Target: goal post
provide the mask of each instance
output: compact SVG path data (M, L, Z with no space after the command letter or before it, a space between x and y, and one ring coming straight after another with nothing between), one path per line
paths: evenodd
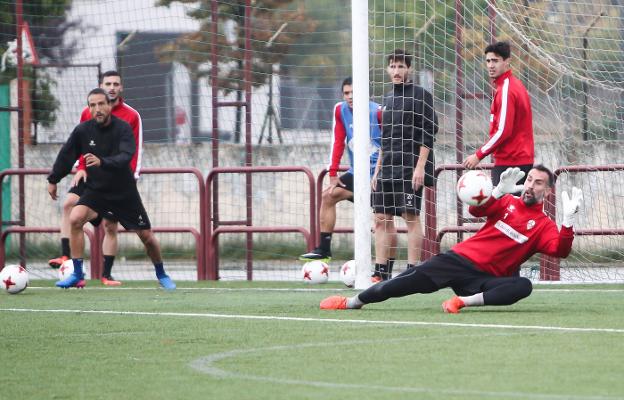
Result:
M368 1L352 0L352 34L353 96L354 149L354 257L356 264L356 274L355 289L364 289L371 285L371 226L370 195L371 191L370 180L370 146L369 89L369 54L368 37Z

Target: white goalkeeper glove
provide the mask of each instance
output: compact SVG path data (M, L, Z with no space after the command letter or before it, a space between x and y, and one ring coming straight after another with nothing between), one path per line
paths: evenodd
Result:
M576 219L581 203L583 199L583 195L581 189L574 187L572 189L572 195L571 199L566 191L562 191L562 196L563 216L562 225L566 227L572 227Z
M498 199L504 195L510 193L515 193L523 189L523 185L516 185L517 182L524 177L525 173L517 167L510 167L501 174L499 184L494 188L492 192L492 196Z

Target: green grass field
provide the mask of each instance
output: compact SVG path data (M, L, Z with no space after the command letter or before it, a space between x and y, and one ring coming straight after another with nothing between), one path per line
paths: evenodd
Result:
M171 294L155 288L156 282L125 283L121 289L107 288L91 282L85 290L61 290L52 287L53 281L38 281L19 296L0 293L1 371L0 399L355 399L624 399L624 285L586 286L538 286L529 298L511 307L471 308L458 315L443 314L440 305L452 292L412 296L349 311L320 311L317 305L322 298L335 293L354 294L335 284L310 287L295 283L230 282L210 283L179 282L179 289Z

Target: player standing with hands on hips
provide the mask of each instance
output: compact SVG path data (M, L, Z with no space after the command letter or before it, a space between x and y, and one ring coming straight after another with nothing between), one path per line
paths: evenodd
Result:
M60 150L48 179L48 192L53 200L57 200L57 183L70 172L75 161L80 155L84 155L88 177L85 183L85 190L72 210L69 218L71 227L70 245L74 271L69 277L56 283L61 288L77 287L84 278L82 266L83 262L84 242L83 226L89 221L96 226L104 219L114 223L120 222L126 230L134 230L145 246L147 254L153 262L157 278L161 286L168 290L174 290L176 285L165 272L160 251L160 246L151 229L150 221L143 206L130 165L136 146L131 127L128 123L111 115L111 101L102 88L92 89L86 98L92 119L78 125Z
M532 169L534 162L534 138L532 122L532 112L529 94L522 82L512 74L511 65L511 49L508 42L498 42L487 46L484 50L488 75L493 81L495 88L493 99L491 106L489 140L473 154L467 157L462 164L468 169L475 169L482 159L491 154L494 160L494 167L492 171L492 182L494 186L498 185L501 173L511 167L517 167L527 174ZM524 183L523 179L518 183Z
M509 195L518 191L517 182L525 176L519 168L510 168L503 173L489 200L482 205L469 207L470 213L477 217L487 217L486 222L474 236L453 246L449 251L436 255L416 268L408 269L393 279L379 283L353 297L331 296L320 302L320 309L358 309L366 304L381 302L394 297L400 297L417 293L432 293L449 286L457 295L441 304L446 313L457 313L464 307L496 305L510 305L532 294L532 283L528 278L516 276L521 264L537 252L556 257L567 257L571 251L574 235L573 226L582 201L582 191L573 186L571 199L566 192L562 192L563 214L561 229L543 212L543 200L550 193L553 183L553 173L541 164L530 169L520 197Z

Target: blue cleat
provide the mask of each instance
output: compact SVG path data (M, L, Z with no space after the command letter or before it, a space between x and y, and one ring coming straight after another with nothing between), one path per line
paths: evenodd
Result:
M60 288L64 288L67 289L71 287L84 288L85 284L84 277L84 273L79 275L72 273L70 276L63 280L58 281L55 285Z
M158 279L160 286L164 288L166 290L171 291L176 289L176 285L167 274Z

